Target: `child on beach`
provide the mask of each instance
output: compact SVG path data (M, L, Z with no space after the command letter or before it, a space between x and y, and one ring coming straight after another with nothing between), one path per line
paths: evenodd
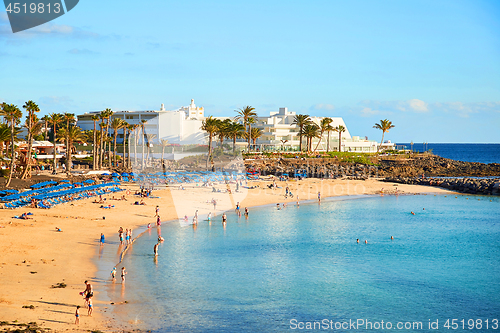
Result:
M93 307L92 302L91 298L90 300L89 298L88 307L88 316L92 316Z
M75 315L76 319L75 320L75 324L79 324L79 312L80 306L77 306L76 309Z
M115 280L116 272L116 267L113 267L112 271L111 272L112 279Z
M125 267L122 267L121 272L122 283L126 282L125 281L125 275L128 273L125 271Z

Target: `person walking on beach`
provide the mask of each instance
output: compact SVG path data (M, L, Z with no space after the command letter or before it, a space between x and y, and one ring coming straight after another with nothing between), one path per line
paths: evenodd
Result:
M76 309L75 315L76 319L75 320L75 324L79 324L79 312L80 306L77 306Z
M155 217L159 216L159 206L157 205L155 209Z
M156 243L154 246L154 256L158 256L158 251L159 243Z
M125 281L125 275L128 273L125 271L125 267L122 267L121 271L121 275L122 283L126 282Z
M111 275L114 282L116 275L116 267L113 267L112 272L111 270Z
M318 201L320 204L321 200L321 194L322 193L318 192Z
M100 239L100 243L103 244L105 243L105 237L103 233L101 233Z

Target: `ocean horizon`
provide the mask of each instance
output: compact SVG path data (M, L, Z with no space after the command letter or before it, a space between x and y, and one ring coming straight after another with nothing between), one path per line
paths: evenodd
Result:
M436 155L454 160L468 162L476 162L488 164L491 163L500 163L500 143L419 143L413 143L413 151L418 152L422 152L432 150L432 153ZM408 143L398 143L395 145L403 145L410 149L412 144Z

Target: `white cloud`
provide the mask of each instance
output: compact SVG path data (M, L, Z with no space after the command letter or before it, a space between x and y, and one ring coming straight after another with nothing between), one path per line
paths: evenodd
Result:
M411 109L418 112L425 112L429 111L428 106L428 104L421 100L416 99L412 99L408 101L407 102Z
M314 105L309 109L314 110L324 110L331 111L335 109L334 105L332 104L317 104L315 105Z
M380 114L380 111L371 109L371 108L366 107L361 110L361 116L364 117L369 117L378 114Z

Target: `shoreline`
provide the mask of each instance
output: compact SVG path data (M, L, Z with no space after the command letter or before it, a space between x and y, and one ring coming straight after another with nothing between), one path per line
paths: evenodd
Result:
M300 196L300 202L314 201L318 190L322 192L322 199L369 194L377 195L381 188L398 187L399 194L440 193L457 193L442 189L426 186L393 184L373 179L367 181L306 179L301 181L275 182L282 188L273 190L266 187L271 181L249 181L249 186L261 186L238 194L212 193L210 189L194 186L183 191L170 187L153 191L159 198L145 198L146 206L132 205L134 194L127 195L128 201L113 201L115 209L100 209L88 199L56 206L48 210L20 208L0 211L0 233L0 249L5 254L0 261L0 282L4 287L0 293L0 321L36 322L42 327L49 327L55 332L66 330L79 331L98 330L111 332L136 329L132 323L118 323L112 319L114 308L107 296L106 287L109 279L104 268L99 269L99 233L104 232L106 239L105 247L113 252L120 248L116 235L118 227L133 228L133 235L150 223L154 223L154 208L158 203L163 223L176 220L184 213L199 209L199 221L205 213L212 210L212 204L205 200L214 196L218 199L217 215L225 211L234 209L234 204L243 196L240 207L254 207L286 202L296 202L296 196ZM83 282L86 278L92 281L96 295L94 300L95 316L87 319L85 308L81 313L81 324L77 327L74 323L74 309L76 305L83 305L83 301L77 292L84 290ZM10 218L25 211L33 211L34 220L19 220ZM285 200L283 194L287 183L295 196ZM63 281L69 287L62 289L54 289L49 287ZM138 188L138 184L125 184L119 187L131 190ZM35 305L35 309L23 309L22 305ZM60 227L63 233L55 232L55 227ZM110 201L113 194L105 195ZM394 191L390 189L385 194L390 194ZM221 183L218 188L226 188ZM124 192L115 194L121 196ZM132 239L140 236L142 232Z

